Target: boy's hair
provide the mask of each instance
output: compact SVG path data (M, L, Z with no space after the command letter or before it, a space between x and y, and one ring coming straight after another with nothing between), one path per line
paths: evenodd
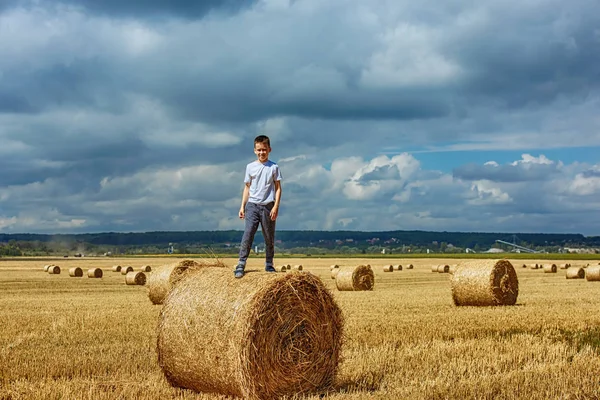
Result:
M256 145L258 143L266 143L267 146L270 147L270 140L268 136L264 135L258 135L254 140L254 145Z

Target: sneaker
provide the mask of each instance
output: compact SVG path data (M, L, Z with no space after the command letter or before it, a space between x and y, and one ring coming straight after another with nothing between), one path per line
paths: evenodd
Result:
M234 274L235 278L242 278L244 275L245 274L244 267L240 265L238 265L234 271Z
M265 269L266 272L268 272L272 273L277 272L273 266L266 266Z

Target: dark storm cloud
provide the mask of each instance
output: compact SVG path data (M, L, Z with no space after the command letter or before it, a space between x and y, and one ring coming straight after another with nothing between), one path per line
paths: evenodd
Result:
M558 173L557 164L543 164L521 163L506 165L485 164L481 165L470 163L454 169L452 174L456 178L466 180L487 180L497 182L516 182L539 181L545 180L550 178L552 174Z

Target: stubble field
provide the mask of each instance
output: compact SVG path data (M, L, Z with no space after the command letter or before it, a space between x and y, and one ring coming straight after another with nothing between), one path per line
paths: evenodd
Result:
M346 321L343 360L336 385L331 391L302 398L359 399L600 399L600 283L565 279L564 269L555 274L521 268L524 260L511 260L519 277L519 295L517 305L508 307L455 307L452 301L448 274L431 273L431 265L444 263L455 264L461 260L429 259L282 259L279 264L302 264L305 270L318 275L332 291ZM125 286L123 275L109 271L113 264L140 266L148 264L154 267L177 259L65 259L29 261L0 260L0 399L223 399L227 397L211 394L200 394L169 386L157 364L156 345L156 327L161 306L151 304L144 286ZM375 271L375 290L371 292L337 292L328 268L333 263L350 266L369 263ZM68 267L101 267L105 271L103 279L69 278ZM384 273L383 265L391 264L414 264L414 269ZM43 273L43 265L51 262L61 266L61 275ZM250 259L248 269L262 269L262 259ZM227 265L235 265L235 259L223 259ZM575 266L585 262L573 260Z

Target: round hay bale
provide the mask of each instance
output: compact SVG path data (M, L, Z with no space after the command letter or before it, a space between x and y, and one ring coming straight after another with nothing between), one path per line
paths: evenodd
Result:
M394 268L393 265L387 265L383 267L383 271L386 272L393 272Z
M569 267L566 271L566 279L584 279L586 274L584 269L582 267L578 267L574 266L575 267Z
M48 272L48 269L52 266L50 265L45 265L44 268L44 272Z
M431 272L437 273L438 271L438 265L433 265L431 268Z
M560 264L559 268L562 269L568 269L571 265L568 263L562 263L564 264Z
M102 269L98 268L90 268L89 270L88 268L87 274L88 278L102 278L103 274L103 273Z
M335 264L330 266L330 270L337 269L339 268L339 265Z
M149 277L147 283L149 290L148 294L149 298L153 304L161 304L173 286L182 278L185 271L191 268L216 267L226 267L221 261L215 261L211 263L203 260L199 262L189 259L178 262L157 267ZM231 271L227 269L232 275Z
M336 277L336 286L339 291L368 291L373 290L374 284L374 274L370 265L360 265L354 268L341 268Z
M529 266L526 264L522 264L522 268L526 268Z
M285 272L287 271L287 267L288 266L284 265L280 267L280 272Z
M414 268L413 264L409 264L407 267L407 269L414 269Z
M450 270L450 266L448 265L438 265L437 270L437 272L442 273L449 273Z
M151 272L152 270L151 266L149 265L145 265L140 268L141 273L142 272Z
M111 270L113 271L111 272L121 272L121 268L123 268L119 265L114 265Z
M69 269L69 276L72 277L83 277L83 270L79 267L74 267Z
M140 271L132 271L128 273L127 273L125 277L125 281L127 285L140 285L142 286L146 284L146 276L144 272Z
M451 278L451 286L453 301L456 306L484 306L507 305L515 305L518 294L518 279L515 271L511 263L507 260L480 260L478 261L466 262L459 266Z
M338 273L339 273L340 269L341 268L336 268L331 270L331 278L334 279L336 278Z
M134 271L134 268L131 266L125 266L121 268L120 273L123 275L125 275L130 272Z
M449 266L448 273L453 274L456 270L459 267L455 264Z
M303 266L301 265L295 265L291 268L296 271L301 271L303 270Z
M585 273L585 277L587 281L600 281L600 265L598 266L594 266L588 267Z
M543 264L543 269L544 273L556 273L557 271L557 265L555 264L545 264L544 266Z
M237 281L229 269L205 268L186 275L171 291L165 300L159 318L157 333L157 346L158 362L168 382L174 386L248 399L270 399L325 390L333 385L337 372L342 347L343 327L343 316L333 297L319 278L310 273L296 274L272 274L252 273Z
M60 274L61 270L59 266L53 265L51 265L48 269L47 273L48 272L50 274Z
M397 265L393 268L398 271L402 271L403 270L403 266L399 264L400 265Z
M538 264L531 264L530 267L530 269L534 269L534 270L539 268Z
M289 263L287 266L287 270L291 270L292 267Z

